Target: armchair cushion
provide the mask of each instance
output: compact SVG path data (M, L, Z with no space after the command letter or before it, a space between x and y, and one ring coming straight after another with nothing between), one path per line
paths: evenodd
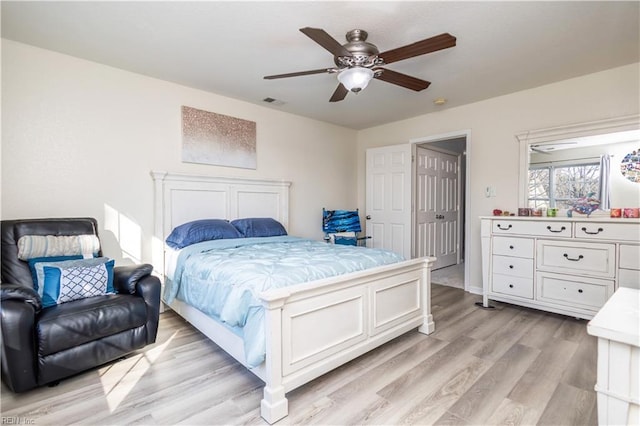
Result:
M71 303L60 304L54 307L43 309L38 321L39 356L47 356L68 349L131 329L144 326L147 320L147 310L143 298L129 295L104 295L75 301Z
M84 298L107 294L111 294L115 292L113 285L113 275L114 261L107 258L92 259L54 263L49 266L44 266L44 284L42 301L43 307L49 307L54 305ZM60 267L59 263L68 263Z

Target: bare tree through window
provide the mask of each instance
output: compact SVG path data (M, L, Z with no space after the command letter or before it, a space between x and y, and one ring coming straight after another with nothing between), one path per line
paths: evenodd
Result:
M600 174L600 168L599 163L591 164L537 167L529 169L529 208L570 208L574 200L592 195L598 198Z

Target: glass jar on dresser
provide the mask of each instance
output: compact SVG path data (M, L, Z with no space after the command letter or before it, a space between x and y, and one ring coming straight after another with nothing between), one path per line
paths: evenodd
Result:
M580 218L556 217L508 217L492 216L481 218L482 263L483 283L483 306L488 307L490 299L587 319L591 319L619 286L640 288L640 219L612 219L605 217Z

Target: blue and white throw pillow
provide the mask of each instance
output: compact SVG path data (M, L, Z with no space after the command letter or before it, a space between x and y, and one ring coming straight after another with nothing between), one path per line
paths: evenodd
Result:
M43 297L44 282L44 266L58 266L64 268L75 266L91 266L105 263L111 259L105 257L101 257L88 259L84 259L80 256L67 256L55 257L35 258L28 261L34 284L34 288L41 298Z
M83 259L82 255L78 255L74 256L63 256L45 257L41 257L30 259L28 261L29 268L33 279L33 287L39 294L42 298L42 287L44 283L44 277L43 266L45 265L50 266L55 263L72 260L78 260Z
M48 266L43 266L44 278L42 301L43 307L48 307L75 300L101 295L115 293L113 285L113 274L114 260L102 258L66 262L77 262L70 266L60 266L61 262ZM95 264L97 259L104 259L99 263Z

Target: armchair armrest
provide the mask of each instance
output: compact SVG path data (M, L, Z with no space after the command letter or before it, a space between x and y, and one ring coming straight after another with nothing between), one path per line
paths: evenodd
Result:
M132 294L143 298L147 309L147 320L146 324L147 338L147 344L154 343L156 338L158 326L159 318L161 283L157 276L150 275L153 270L153 266L149 264L139 264L141 265L121 266L114 268L114 287L118 293Z
M138 264L140 265L122 266L114 267L114 287L118 293L136 294L136 286L139 281L146 276L150 275L153 270L153 266L149 264Z
M22 285L7 283L2 283L0 286L0 299L2 303L9 300L26 303L32 305L36 314L40 312L42 308L42 302L40 297L36 291L33 288Z
M3 382L14 392L20 392L28 390L37 386L37 357L36 336L36 318L41 309L41 301L39 295L31 288L14 284L1 283L0 288L1 299L0 320L0 341L2 362L1 373Z
M144 299L147 310L147 320L146 324L147 336L147 344L151 344L155 342L157 334L159 319L160 303L161 283L158 277L151 275L147 275L139 281L136 287L136 294Z

